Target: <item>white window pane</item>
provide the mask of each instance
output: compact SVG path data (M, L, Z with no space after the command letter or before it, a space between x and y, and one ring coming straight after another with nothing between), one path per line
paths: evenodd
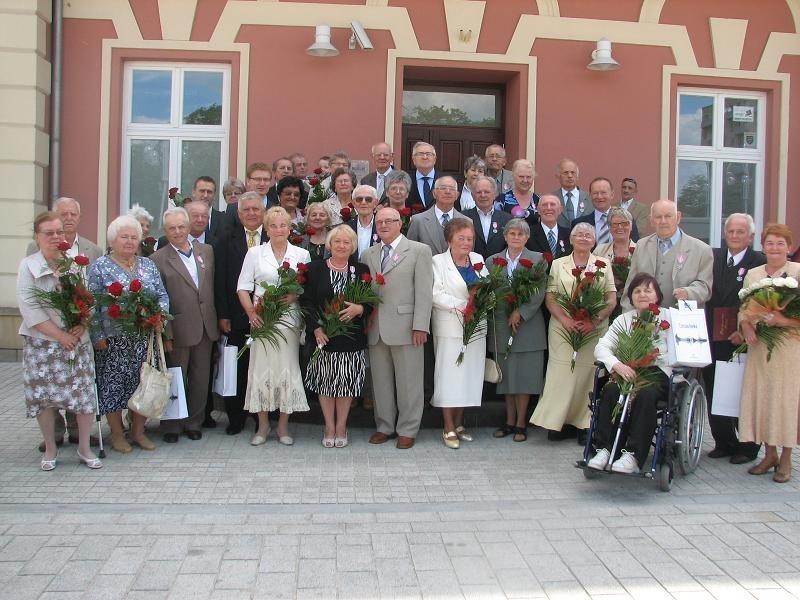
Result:
M220 193L220 165L221 143L214 141L184 141L182 145L181 158L181 191L184 196L189 196L194 182L199 176L211 176L217 183L217 198Z
M134 70L132 74L132 99L131 122L138 123L170 124L172 74L170 71L154 70Z
M131 140L130 155L131 156L129 190L130 205L137 203L147 209L154 218L151 234L156 237L161 230L161 216L167 205L169 157L169 140L145 140L137 139Z
M733 213L743 213L755 215L755 205L756 163L723 162L722 201L722 219Z
M689 160L678 160L678 169L677 202L682 215L681 227L689 234L705 241L709 241L711 205L712 161Z
M220 125L222 121L222 110L223 74L219 72L189 71L184 74L183 109L183 123L199 125Z
M709 146L713 145L714 100L713 96L701 96L681 94L679 104L678 145Z
M724 136L724 146L730 148L742 148L757 149L757 137L758 101L754 99L726 98L725 103Z

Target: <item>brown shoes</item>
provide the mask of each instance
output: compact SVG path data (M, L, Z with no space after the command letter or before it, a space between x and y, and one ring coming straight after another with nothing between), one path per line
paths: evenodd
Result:
M773 469L777 469L779 462L777 458L772 460L765 458L758 464L748 469L748 474L758 475L762 475Z
M382 444L395 437L397 434L388 434L378 431L370 435L369 442L371 444Z
M396 448L401 449L409 449L413 447L415 442L415 438L403 436L398 436L396 444Z
M780 468L776 468L776 470L773 476L773 481L777 483L784 483L788 482L791 478L791 468L786 471L782 471Z

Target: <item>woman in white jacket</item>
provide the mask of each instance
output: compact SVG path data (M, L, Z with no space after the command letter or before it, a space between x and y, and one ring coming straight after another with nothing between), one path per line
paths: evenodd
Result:
M486 353L485 323L482 328L483 334L472 340L466 347L463 360L460 365L455 364L462 348L463 312L467 305L469 296L469 285L488 274L481 255L472 252L475 234L472 220L457 218L448 222L444 229L445 238L449 245L448 251L433 257L433 302L432 321L435 356L434 391L431 404L442 408L444 425L442 436L445 446L455 449L460 446L460 441L472 441L472 437L465 429L463 423L464 408L470 406L480 406L483 383L484 364Z
M623 448L619 458L610 456L620 415L612 419L612 411L620 396L618 385L611 380L603 389L602 396L597 406L598 411L594 439L596 455L586 463L589 468L603 470L612 460L611 471L623 473L637 473L647 459L657 423L656 412L657 401L667 398L671 370L666 363L666 350L665 335L659 334L654 343L660 354L652 366L643 368L653 370L653 384L638 391L632 398L630 413L619 440L619 448ZM635 307L616 318L606 333L598 342L594 352L596 360L603 362L610 373L616 373L626 381L633 381L637 371L622 362L613 354L618 342L618 332L631 330L634 318L638 313L662 302L663 295L656 279L647 273L639 273L633 279L628 289L628 300Z

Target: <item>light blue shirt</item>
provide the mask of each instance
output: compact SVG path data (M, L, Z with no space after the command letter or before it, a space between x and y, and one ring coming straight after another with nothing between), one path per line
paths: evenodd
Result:
M428 207L427 201L425 197L424 186L424 177L428 177L428 183L432 192L435 178L435 169L431 169L431 170L427 175L423 175L420 171L416 170L416 183L419 195L424 205Z

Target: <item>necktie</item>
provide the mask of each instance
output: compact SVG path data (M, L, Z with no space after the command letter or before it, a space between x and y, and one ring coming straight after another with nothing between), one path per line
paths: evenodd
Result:
M734 266L734 260L732 256L728 258L727 265L730 269L731 268Z
M387 244L382 247L381 270L382 272L385 271L389 261L389 258L392 248L390 245Z
M450 219L449 215L447 213L443 213L441 218L441 222L443 227L446 226L446 225Z
M604 213L600 215L600 223L598 239L598 243L606 243L610 241L609 236L609 232L607 220L607 215Z
M556 251L556 237L552 230L550 230L547 237L549 246L551 250L551 254L555 255Z
M382 174L377 174L377 194L379 199L383 196L384 188L384 175Z
M426 207L431 204L432 198L432 194L431 187L429 181L431 179L429 176L425 176L421 179L423 179L423 189L424 197L423 201Z
M256 237L258 233L258 230L252 231L247 230L247 244L248 248L251 248L256 246L257 244Z
M573 194L570 190L566 195L565 200L566 215L567 219L570 223L574 220L575 216L575 212L572 203L572 198Z
M662 255L665 255L671 248L671 244L672 246L671 240L667 239L668 240L659 240L659 248Z

